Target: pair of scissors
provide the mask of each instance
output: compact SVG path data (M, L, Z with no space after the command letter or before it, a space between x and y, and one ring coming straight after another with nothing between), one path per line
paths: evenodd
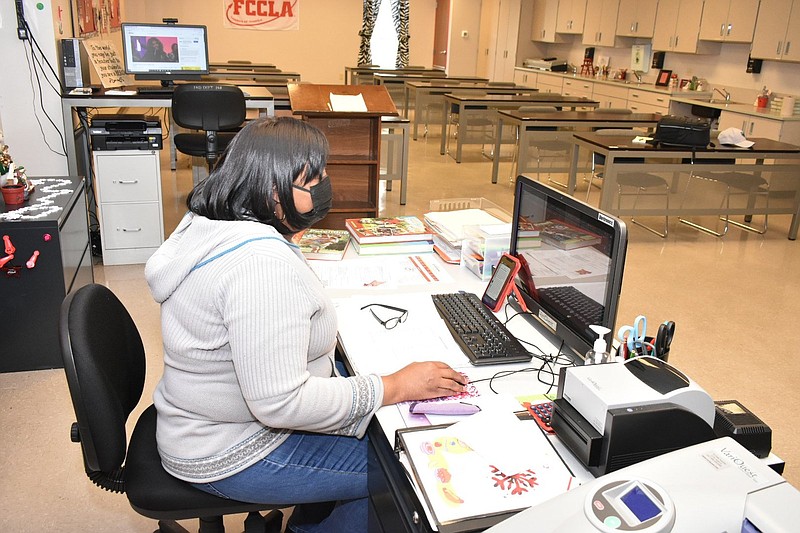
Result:
M627 346L629 357L633 357L639 355L646 355L646 345L645 341L647 321L645 316L639 314L636 318L632 326L625 326L621 327L618 333L619 340Z
M671 343L674 337L675 325L674 321L666 321L659 326L654 345L655 356L663 361L667 361Z

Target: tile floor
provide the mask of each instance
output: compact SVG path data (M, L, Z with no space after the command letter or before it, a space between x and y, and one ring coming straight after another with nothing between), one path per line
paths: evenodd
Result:
M786 476L795 486L800 486L800 446L793 406L800 404L800 357L793 352L800 347L800 243L786 239L790 216L771 216L769 232L763 237L732 229L724 240L708 236L671 221L669 238L663 240L632 224L618 322L630 323L637 314L646 314L652 322L671 319L677 324L670 362L700 383L716 399L738 399L768 423L774 431L773 451L787 461ZM151 532L155 523L134 513L123 496L95 488L83 474L79 446L68 439L73 415L62 370L0 374L0 532L88 531ZM511 210L513 189L507 178L492 186L489 162L481 157L477 148L466 150L463 164L438 154L438 137L411 142L407 206L399 206L400 182L381 196L381 214L423 214L432 198L485 197ZM140 265L105 267L97 265L95 282L106 284L122 298L143 334L149 358L145 396L149 396L160 374L161 355L158 309L148 294ZM192 182L187 159L181 158L179 172L163 172L164 216L168 233L185 211L185 196ZM233 517L231 531L241 530L241 520ZM500 169L507 176L510 168L506 162ZM194 522L184 525L196 532Z

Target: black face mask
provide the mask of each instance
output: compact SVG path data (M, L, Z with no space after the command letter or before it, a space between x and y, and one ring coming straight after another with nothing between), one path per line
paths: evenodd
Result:
M278 232L284 235L292 234L306 229L327 215L332 205L332 188L329 177L324 177L319 183L308 188L302 187L297 185L293 185L294 188L307 192L311 195L312 205L312 210L306 213L302 213L298 214L297 228L292 229L285 225L282 220L275 220L270 223Z
M332 188L330 178L325 177L318 183L308 188L302 187L294 184L293 187L299 190L310 193L312 202L312 209L309 213L304 213L300 215L307 224L306 227L310 226L314 223L324 218L328 213L332 205Z

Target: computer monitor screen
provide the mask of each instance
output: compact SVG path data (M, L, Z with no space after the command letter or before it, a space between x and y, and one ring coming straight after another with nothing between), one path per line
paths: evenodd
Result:
M207 30L205 26L191 25L122 23L123 52L125 71L140 80L161 80L165 85L176 79L199 79L201 75L209 73L207 38Z
M534 317L560 338L577 355L583 358L598 336L588 326L595 324L609 328L611 332L605 337L609 346L614 332L627 246L627 231L624 223L618 219L555 189L519 175L516 184L510 253L519 259L522 267L516 281L525 302Z

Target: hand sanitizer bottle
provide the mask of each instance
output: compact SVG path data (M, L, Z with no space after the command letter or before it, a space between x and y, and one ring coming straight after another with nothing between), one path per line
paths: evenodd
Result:
M598 336L594 343L593 348L586 353L585 365L596 364L611 362L612 360L607 350L607 344L605 339L605 335L610 332L610 329L597 325L590 325L590 327Z

